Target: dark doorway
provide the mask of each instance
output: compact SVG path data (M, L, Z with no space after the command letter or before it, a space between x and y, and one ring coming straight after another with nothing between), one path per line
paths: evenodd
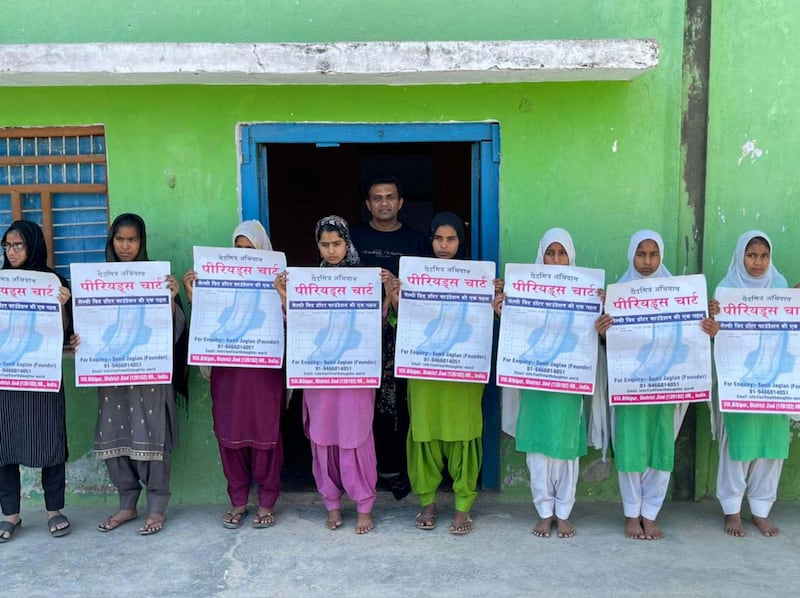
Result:
M469 231L472 208L473 171L472 166L472 144L468 142L407 143L361 143L324 144L282 143L265 143L267 171L268 215L272 242L275 248L285 252L290 265L315 266L319 260L314 237L314 225L321 217L331 214L341 215L353 226L370 220L364 204L368 181L376 176L394 175L401 183L405 202L399 217L402 222L426 234L433 215L446 210L460 215L467 226L467 239L472 238ZM313 489L310 448L302 426L302 391L294 390L282 422L285 462L282 482L287 490Z

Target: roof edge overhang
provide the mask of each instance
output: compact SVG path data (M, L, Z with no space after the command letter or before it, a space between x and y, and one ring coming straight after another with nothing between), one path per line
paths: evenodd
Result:
M631 80L658 65L659 43L652 39L573 39L568 40L470 41L438 41L416 42L388 41L313 43L105 43L0 45L0 86L90 86L199 84L205 85L414 85Z

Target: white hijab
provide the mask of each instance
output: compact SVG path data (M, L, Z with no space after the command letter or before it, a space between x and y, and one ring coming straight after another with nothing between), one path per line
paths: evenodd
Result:
M605 380L605 373L601 374L598 367L598 382L595 386L596 390L595 395L588 398L591 406L588 410L587 419L589 426L587 433L587 442L596 449L604 451L602 459L604 462L609 439L607 417L607 407L608 403ZM501 396L502 401L501 422L501 427L504 432L513 437L515 436L519 412L521 396L520 388L502 387ZM550 245L554 243L560 243L566 251L569 258L569 265L574 267L576 254L573 241L569 232L562 228L552 228L544 233L539 243L536 264L544 264L544 255Z
M237 237L243 236L250 240L255 248L261 250L272 251L272 247L271 242L263 225L258 220L248 220L240 223L233 232L233 243L234 245Z
M773 264L772 243L768 236L763 231L753 230L743 233L738 239L737 244L726 277L720 282L719 287L742 288L787 288L788 284L784 276L779 273ZM751 240L758 237L764 238L770 249L770 265L767 271L761 277L753 277L748 274L744 265L744 257L747 246Z
M569 260L569 265L574 265L576 253L573 241L569 232L562 228L551 228L545 232L540 241L537 254L536 264L544 264L544 255L550 245L556 243L561 244L567 253Z
M672 275L667 268L663 265L664 253L664 245L663 240L660 234L652 230L645 229L637 232L631 238L628 250L628 256L629 266L627 270L618 281L619 283L646 278L653 278L668 277ZM659 267L654 273L646 277L640 274L634 267L634 257L638 247L644 240L652 240L657 244L661 260Z

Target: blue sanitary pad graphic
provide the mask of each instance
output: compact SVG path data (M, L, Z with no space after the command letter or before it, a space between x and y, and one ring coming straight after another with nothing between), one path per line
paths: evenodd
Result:
M427 324L424 333L426 340L419 345L416 350L422 353L443 354L451 350L455 344L469 339L472 332L472 326L466 320L468 305L464 303L443 303L439 315Z
M118 308L116 322L106 328L101 339L104 345L96 355L101 359L118 359L128 357L135 348L150 341L151 328L145 325L145 306L141 305L134 308Z
M0 333L0 361L7 363L17 363L24 354L38 350L42 343L43 339L41 334L35 332L34 327L36 319L36 312L25 312L14 314L16 319L25 319L21 324L22 328L27 328L34 331L29 335L17 334L15 335L10 325L11 314L9 313L5 319L5 326Z
M258 308L260 295L259 290L242 292L237 290L234 294L233 304L223 310L218 321L219 326L209 337L215 340L238 340L244 337L249 330L260 328L265 320L265 313Z
M561 353L570 353L578 343L578 336L571 331L574 316L574 312L568 311L547 311L544 324L530 333L528 340L529 349L519 356L519 361L552 363Z
M641 348L637 356L640 365L632 374L633 379L656 378L662 378L674 366L683 362L688 358L688 345L681 343L682 331L682 322L674 322L670 325L652 325L652 340Z
M360 343L361 333L354 329L357 310L331 310L327 326L320 330L316 336L314 342L316 348L308 357L309 362L327 362L338 361L346 351L357 347Z
M788 350L788 333L782 332L762 331L759 336L759 342L757 348L749 353L745 360L745 367L749 369L740 381L750 384L767 385L774 383L780 374L792 371L795 358Z

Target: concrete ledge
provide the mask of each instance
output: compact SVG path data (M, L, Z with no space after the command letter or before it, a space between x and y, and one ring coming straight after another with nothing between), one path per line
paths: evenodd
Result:
M628 80L658 66L659 46L657 40L645 39L577 40L409 42L345 42L310 44L114 43L0 45L0 86L133 85L185 84L282 85L286 84L411 85L572 81Z

